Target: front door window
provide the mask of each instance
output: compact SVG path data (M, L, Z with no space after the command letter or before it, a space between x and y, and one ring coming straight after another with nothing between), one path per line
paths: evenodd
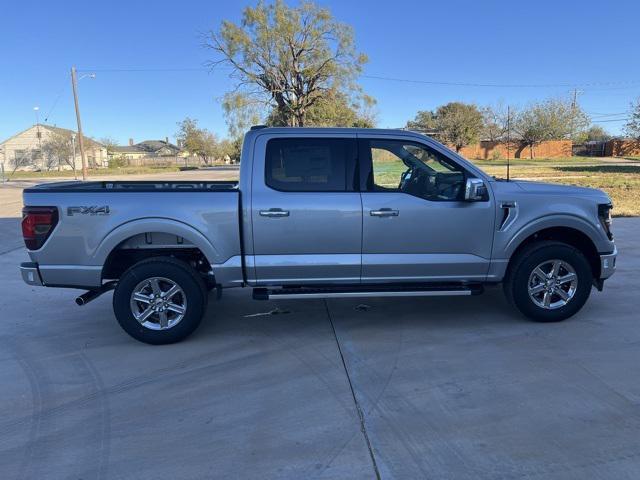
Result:
M372 169L366 181L368 191L401 192L432 201L453 201L462 200L464 190L465 174L464 170L439 153L423 145L409 141L372 139L365 141L365 154L371 154Z

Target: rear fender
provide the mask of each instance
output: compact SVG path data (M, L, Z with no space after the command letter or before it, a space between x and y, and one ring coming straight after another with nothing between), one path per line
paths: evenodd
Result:
M207 238L200 232L187 224L173 220L161 218L147 218L126 223L119 226L110 232L101 242L91 259L91 264L96 265L104 265L110 253L119 245L126 240L136 235L153 232L154 233L165 233L182 237L200 250L211 264L220 263L225 260L221 258L219 253Z

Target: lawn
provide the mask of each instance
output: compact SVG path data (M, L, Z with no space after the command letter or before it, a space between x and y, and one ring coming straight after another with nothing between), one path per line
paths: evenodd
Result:
M587 165L558 163L551 161L535 165L522 165L519 160L515 160L510 166L510 178L549 182L595 188L605 191L612 199L614 205L613 216L640 216L640 164L613 165L604 163ZM484 163L478 165L488 174L503 178L507 175L505 165L497 166Z

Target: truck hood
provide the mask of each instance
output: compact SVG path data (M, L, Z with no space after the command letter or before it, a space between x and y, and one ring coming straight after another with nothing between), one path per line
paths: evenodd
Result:
M583 197L587 197L599 202L605 203L610 202L610 199L606 193L598 189L566 185L528 181L514 181L523 191L530 193L544 195L566 195Z

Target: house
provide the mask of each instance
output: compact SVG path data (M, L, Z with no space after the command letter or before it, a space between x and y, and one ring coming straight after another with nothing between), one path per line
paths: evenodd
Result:
M109 148L109 158L117 157L132 160L147 158L177 157L183 152L179 147L169 142L167 137L163 140L147 140L134 144L133 139L129 139L129 145L125 146L116 146Z
M0 160L4 165L6 170L36 170L69 169L74 165L77 169L81 168L82 163L80 151L76 137L77 133L71 130L44 124L37 124L12 136L0 144ZM107 150L105 146L85 136L83 137L86 160L89 167L106 167L108 163ZM68 138L69 142L75 142L75 160L73 157L72 148L68 148L68 159L61 160L47 153L47 144L57 137Z

